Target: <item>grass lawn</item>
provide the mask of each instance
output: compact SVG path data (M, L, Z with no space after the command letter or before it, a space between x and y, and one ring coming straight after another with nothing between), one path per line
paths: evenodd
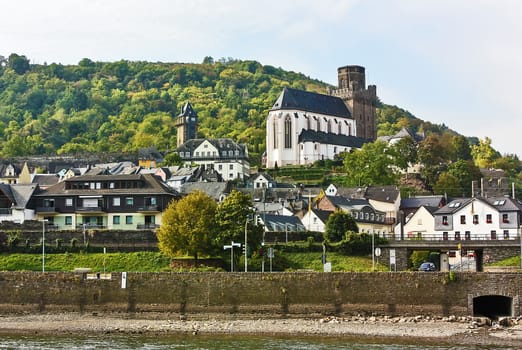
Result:
M97 253L77 253L45 254L45 271L72 271L76 268L89 268L93 271L103 271L105 262L105 271L110 272L148 272L171 271L169 258L157 252L135 252L131 253L109 253L105 254ZM0 271L42 271L42 256L38 254L0 254ZM277 265L284 267L273 270L280 272L283 268L287 271L295 271L304 270L323 271L321 259L321 253L312 252L310 253L284 253L284 262ZM327 261L332 263L332 271L368 272L372 270L372 262L370 257L346 256L335 253L328 253ZM249 271L256 271L255 259L250 259ZM376 263L376 271L387 271L387 267ZM265 264L268 270L268 259Z

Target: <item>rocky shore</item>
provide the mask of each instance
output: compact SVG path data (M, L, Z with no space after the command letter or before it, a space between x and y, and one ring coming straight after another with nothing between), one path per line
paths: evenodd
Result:
M509 319L505 327L495 323L491 324L488 320L465 317L432 318L419 316L415 317L373 317L355 316L343 318L337 317L330 317L310 319L222 319L218 317L205 319L175 319L128 318L109 315L66 313L68 314L0 315L0 334L69 334L88 335L111 334L138 334L163 335L179 333L196 335L205 334L251 334L329 336L343 337L399 339L403 342L437 342L442 343L511 346L520 348L522 344L522 319Z

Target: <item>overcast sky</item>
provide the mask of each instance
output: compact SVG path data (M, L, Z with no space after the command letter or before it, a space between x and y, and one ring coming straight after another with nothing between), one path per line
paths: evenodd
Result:
M491 137L494 147L502 153L515 153L522 158L522 147L519 134L522 129L522 104L520 100L522 73L522 1L511 0L316 0L219 0L21 0L2 3L0 15L0 55L7 56L12 52L27 56L32 63L50 63L75 64L86 57L96 61L136 60L201 63L205 56L251 60L304 74L331 84L337 84L337 67L354 64L366 66L367 83L377 85L377 94L384 103L396 105L409 111L418 117L439 124L445 124L465 136Z

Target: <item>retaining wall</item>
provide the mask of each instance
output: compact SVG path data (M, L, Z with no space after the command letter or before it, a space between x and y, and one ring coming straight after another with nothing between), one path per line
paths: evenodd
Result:
M242 318L257 317L310 317L325 315L371 314L376 315L424 315L443 316L454 315L461 316L473 314L473 297L485 295L501 295L513 298L513 308L515 316L520 315L519 297L522 287L522 273L455 273L451 279L449 273L428 273L410 272L388 273L312 273L305 272L285 273L127 273L126 289L122 288L121 273L113 273L111 280L95 279L86 279L86 275L73 273L1 272L0 277L0 313L76 312L121 313L131 316L140 313L142 317L149 315L156 317L174 317L181 315L199 319L215 313L226 316Z

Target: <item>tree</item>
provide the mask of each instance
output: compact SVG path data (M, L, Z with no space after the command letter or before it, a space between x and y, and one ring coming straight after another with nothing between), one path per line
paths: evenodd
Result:
M8 61L8 67L12 69L18 74L23 74L27 72L30 68L29 61L24 55L21 56L15 53L13 53L9 56Z
M470 145L468 140L465 136L461 135L457 135L452 138L452 143L454 150L454 156L453 160L471 160L472 158Z
M177 256L179 254L188 254L194 256L196 267L199 254L210 254L213 250L212 244L216 233L214 219L216 212L217 204L211 197L200 191L196 191L177 201L171 202L163 214L162 224L158 232L159 249L165 254L171 257Z
M393 170L394 161L393 156L389 151L385 142L377 141L376 142L364 144L362 148L346 154L344 160L344 165L346 176L346 185L353 186L357 186L374 184L383 185L391 185L396 183L397 176Z
M496 159L500 158L500 154L491 146L491 139L487 137L483 138L485 139L480 139L478 145L472 146L471 151L472 155L476 165L481 168L487 168L491 167L493 163Z
M458 179L454 176L447 172L443 172L438 178L437 182L434 184L433 189L434 193L439 194L447 194L448 196L452 196L456 197L462 195L460 184Z
M324 238L331 242L337 242L345 239L347 232L359 232L357 224L354 218L349 214L341 210L338 210L330 215L326 223Z
M243 241L245 224L248 218L249 214L252 214L252 201L250 196L234 189L217 208L215 221L219 229L219 234L216 236L218 245L228 244L232 241L240 242Z

